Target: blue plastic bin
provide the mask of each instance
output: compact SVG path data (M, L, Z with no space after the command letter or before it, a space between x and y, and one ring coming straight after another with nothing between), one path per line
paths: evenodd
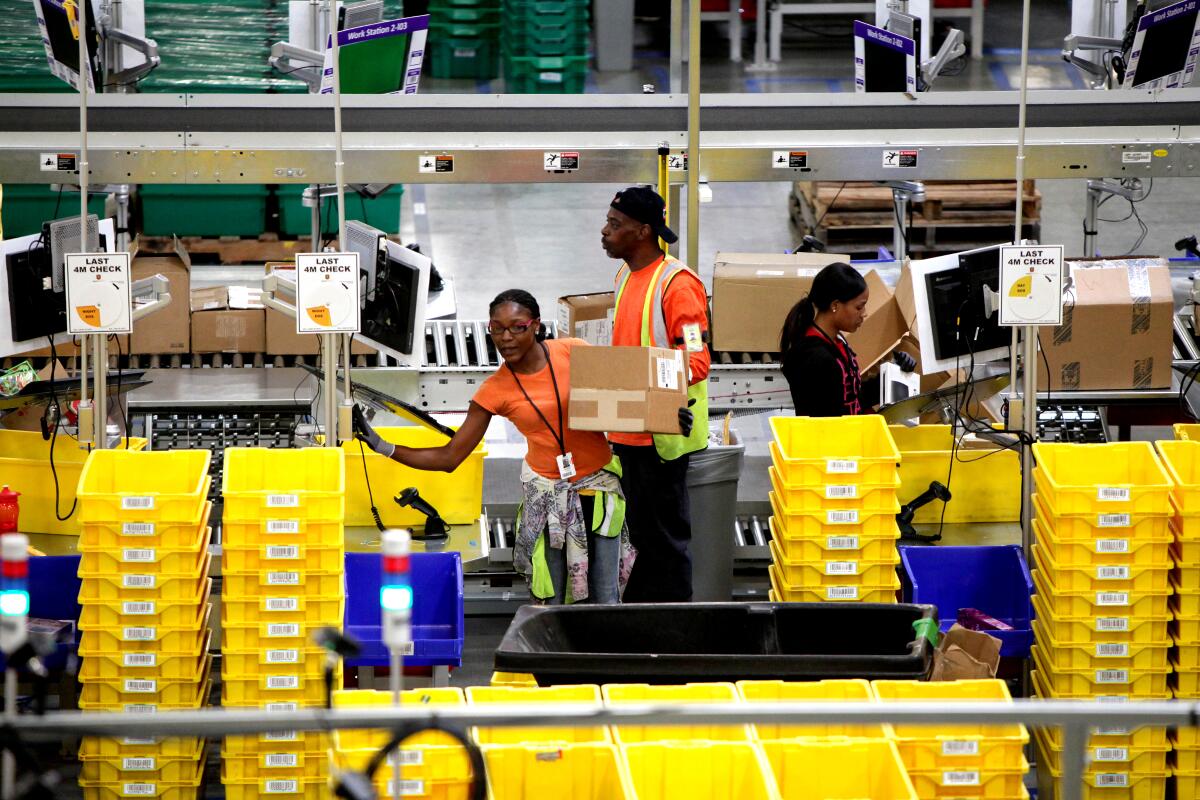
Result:
M1019 545L996 546L917 546L900 548L906 602L936 605L941 619L940 628L943 633L953 626L960 608L975 608L1012 626L1014 631L987 631L1002 642L1001 657L1028 658L1033 640L1031 622L1033 615L1031 596L1033 589L1032 577Z
M80 555L44 556L29 557L28 587L30 598L29 618L78 621L81 609L78 600L81 582L77 575L80 562ZM77 650L79 632L76 628L74 640L69 643L60 643L55 653L45 658L44 663L49 671L65 669L67 658ZM0 653L0 671L6 666L5 657Z
M463 574L460 554L456 552L441 553L413 553L410 559L411 578L413 591L412 626L414 645L413 655L404 657L405 666L461 666L465 628L464 617ZM347 666L389 666L389 656L382 639L380 593L382 572L381 557L378 553L346 553L346 594L345 630L363 645L361 657L345 661Z

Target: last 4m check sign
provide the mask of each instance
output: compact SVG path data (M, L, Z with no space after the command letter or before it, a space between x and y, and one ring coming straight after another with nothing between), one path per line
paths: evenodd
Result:
M126 253L87 253L83 254L67 254L65 263L68 333L75 335L94 334L120 334L131 333L132 314L131 307L130 255Z
M1056 326L1062 324L1062 290L1063 246L1020 245L1001 247L1000 264L1000 324L1008 326Z
M360 330L359 283L359 257L357 253L311 253L297 255L297 285L296 316L298 333L356 333Z

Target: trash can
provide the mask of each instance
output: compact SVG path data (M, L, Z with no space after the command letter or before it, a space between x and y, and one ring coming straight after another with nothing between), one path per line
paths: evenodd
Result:
M533 674L539 685L625 683L676 684L710 681L864 679L920 680L926 677L933 653L929 641L915 632L914 622L936 618L936 609L927 605L883 603L754 603L726 602L602 605L524 606L518 611L496 651L494 661L496 671Z
M697 602L723 602L731 599L734 537L738 482L743 464L745 448L735 430L730 430L731 445L710 445L706 450L691 454L687 478L692 528L691 552L693 564L693 600ZM717 430L723 422L712 426Z

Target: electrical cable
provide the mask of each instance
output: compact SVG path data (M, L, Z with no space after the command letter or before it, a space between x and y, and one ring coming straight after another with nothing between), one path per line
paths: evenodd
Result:
M451 726L441 726L434 720L427 728L419 728L414 725L407 725L397 729L391 741L376 753L368 764L365 773L369 781L373 782L375 774L392 752L411 736L426 731L442 731L458 741L466 751L472 770L471 788L469 796L470 800L485 800L486 796L485 764L482 753L477 744L462 731Z
M814 236L826 216L833 208L841 194L847 185L849 181L843 181L829 204L824 210L813 226L813 232Z
M72 506L66 516L60 515L61 495L61 488L55 465L55 448L58 432L63 420L63 411L54 388L54 370L58 362L56 350L52 335L47 335L51 353L51 373L50 380L51 402L56 411L56 416L53 430L50 438L49 457L49 464L52 474L55 491L55 500L54 509L56 518L60 521L67 521L73 516L77 508L78 496L73 498ZM92 447L89 445L89 453Z
M367 467L367 461L365 453L365 448L362 439L359 439L360 451L362 458L364 477L370 504L370 510L378 530L382 532L386 529L373 497L373 493Z

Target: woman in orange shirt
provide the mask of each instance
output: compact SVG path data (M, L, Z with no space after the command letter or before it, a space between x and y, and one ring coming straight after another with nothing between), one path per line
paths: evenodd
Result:
M360 437L376 452L413 468L451 472L478 446L494 414L508 418L527 439L528 451L522 470L523 501L518 517L513 566L529 579L532 596L551 604L580 602L619 603L635 556L625 523L625 503L619 480L619 466L603 433L578 431L565 427L570 382L570 349L588 344L578 339L546 340L537 302L527 291L508 290L495 297L490 306L489 334L505 363L479 387L469 406L466 419L446 445L432 448L410 448L387 443L360 418Z

